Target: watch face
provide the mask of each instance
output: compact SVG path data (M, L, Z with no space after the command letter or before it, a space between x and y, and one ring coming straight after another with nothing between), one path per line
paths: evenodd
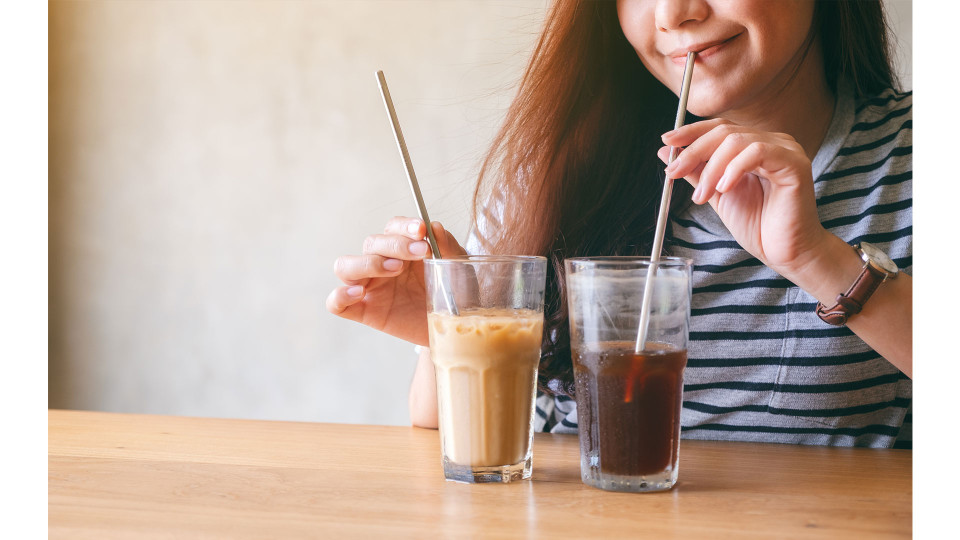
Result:
M864 242L860 244L860 248L866 257L876 266L889 274L894 274L898 272L898 268L894 262L890 259L888 255L871 244Z

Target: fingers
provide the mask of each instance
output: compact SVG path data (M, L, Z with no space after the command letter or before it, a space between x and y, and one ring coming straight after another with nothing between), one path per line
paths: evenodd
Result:
M752 133L732 132L724 135L719 144L713 151L709 157L709 161L705 164L700 177L700 182L691 199L697 204L701 204L715 195L718 190L718 184L723 180L729 184L727 167L730 162L757 141L759 135Z
M395 217L389 221L385 229L385 235L402 235L412 240L427 242L425 225L423 221L417 218ZM451 257L465 254L466 252L453 235L444 229L440 222L432 221L431 226L440 251L443 257ZM428 254L432 252L427 244ZM416 246L416 250L422 249L422 246Z
M691 181L696 187L691 199L697 204L702 204L731 189L743 178L752 173L776 172L786 168L795 168L802 161L807 159L802 149L793 138L786 134L761 132L736 125L721 119L716 119L688 125L663 135L663 141L673 145L687 145L683 152L665 169L668 178L686 177L689 181L697 169L701 170L695 181ZM657 153L663 160L664 149Z
M713 119L697 122L685 125L675 130L667 132L662 135L662 140L667 146L686 147L707 133L723 125L738 131L752 131L722 118ZM793 137L784 133L765 133L769 136L778 140L787 141L794 141Z
M431 226L438 249L442 257L448 258L466 254L466 252L451 233L445 230L441 223L437 221L432 221ZM402 221L394 225L388 222L387 232L402 233L413 239L428 242L423 221L419 219L413 219L407 223ZM427 242L427 256L432 256L432 250ZM410 220L410 218L394 218L397 219L403 219ZM418 245L416 249L422 249Z
M666 171L668 178L679 178L687 175L699 165L714 159L716 150L728 138L734 138L733 144L746 135L734 125L726 123L721 123L691 141L672 163L667 166ZM701 182L706 179L701 178Z
M415 218L396 217L387 222L384 234L368 236L363 242L362 255L345 255L337 258L334 264L334 274L348 286L366 286L370 279L380 277L392 277L402 273L406 265L405 261L422 260L429 250L428 244L422 240L423 222Z
M367 255L345 255L337 258L334 263L334 273L345 285L355 285L366 286L370 279L378 277L390 277L398 275L402 272L405 265L404 261L394 258L390 258L379 255L371 254Z
M716 119L706 120L685 125L677 129L663 134L662 139L667 146L684 147L690 144L697 139L713 129L721 125L731 123L721 118Z
M670 154L674 147L668 146L663 146L658 151L658 157L664 164L669 165L670 163L669 158ZM676 147L678 152L678 155L683 152L683 148Z
M447 258L458 256L466 254L466 250L461 246L453 235L444 229L440 222L434 221L430 223L442 257Z
M366 286L371 278L398 276L404 271L409 261L421 260L432 255L432 251L425 237L425 230L424 222L418 218L394 217L385 225L384 234L369 235L364 241L361 255L345 255L337 258L334 264L334 274L346 285ZM466 253L452 234L445 230L438 221L431 224L441 253L446 257L462 255Z
M365 285L369 279L379 277L389 277L399 275L403 270L407 261L422 260L430 249L426 242L395 234L391 235L369 235L364 241L361 255L345 255L337 258L334 264L334 274L347 285Z
M664 164L668 164L669 155L670 151L670 146L664 146L659 149L657 153L658 157Z
M717 184L718 191L725 193L735 188L742 179L749 177L749 173L757 172L764 177L776 182L781 178L784 171L788 171L788 176L795 176L793 156L788 149L759 140L748 145L734 157L730 160Z
M357 305L363 298L365 291L363 287L358 285L353 286L339 287L333 290L328 296L326 300L326 308L331 313L352 320L359 320L362 314L362 310Z
M384 229L384 234L394 234L403 235L413 240L422 240L425 234L424 222L418 218L414 218L401 216L397 216L389 220Z
M683 177L689 184L695 188L699 187L700 177L705 164L701 164L692 171ZM671 147L665 147L660 148L658 151L658 157L666 163L669 158Z
M426 241L419 239L415 240L407 236L395 234L378 234L369 236L363 241L362 251L363 255L377 255L382 257L403 260L419 260L424 258L430 250L429 245Z

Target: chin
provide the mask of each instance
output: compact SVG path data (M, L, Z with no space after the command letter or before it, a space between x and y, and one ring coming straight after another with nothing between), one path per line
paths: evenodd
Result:
M711 118L719 116L728 109L727 104L715 99L693 99L692 93L688 100L687 111L692 114L702 118Z
M734 88L713 84L703 84L698 87L694 85L688 98L687 108L688 112L702 118L713 118L720 117L743 106L746 96L743 88Z

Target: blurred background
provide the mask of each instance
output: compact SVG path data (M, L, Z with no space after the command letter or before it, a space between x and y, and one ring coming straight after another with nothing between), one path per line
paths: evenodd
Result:
M53 0L49 4L49 407L138 413L379 424L408 424L407 391L417 357L411 345L326 313L324 298L338 284L331 269L337 255L358 252L365 235L381 231L387 219L416 211L376 85L374 71L385 71L431 216L463 239L467 230L471 193L480 161L508 105L537 36L548 4L547 0L319 0L313 1ZM906 88L911 88L912 3L908 0L885 0L899 47L897 64Z

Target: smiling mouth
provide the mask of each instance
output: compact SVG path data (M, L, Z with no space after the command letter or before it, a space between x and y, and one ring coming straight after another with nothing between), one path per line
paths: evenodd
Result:
M717 52L724 46L742 34L737 34L725 39L701 43L686 47L676 49L668 54L674 63L684 63L688 52L696 52L698 59L708 57Z

